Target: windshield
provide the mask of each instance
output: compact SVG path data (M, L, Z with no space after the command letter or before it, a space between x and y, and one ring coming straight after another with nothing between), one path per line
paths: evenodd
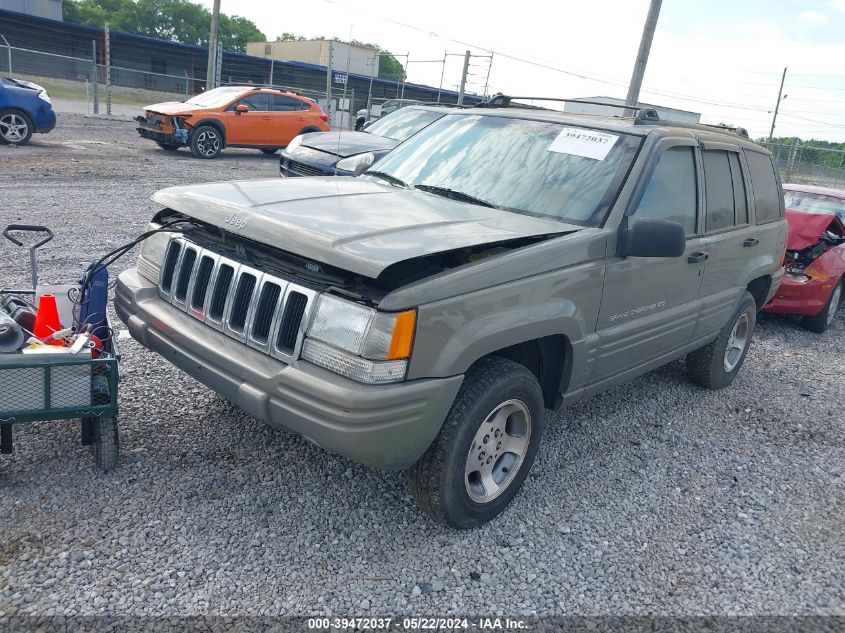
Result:
M784 190L785 207L789 209L816 214L836 214L845 221L845 199L814 193L809 193L798 191Z
M217 107L225 105L247 90L241 87L220 87L198 94L186 101L189 104L205 107Z
M604 220L640 144L640 139L632 135L610 133L558 123L498 116L450 114L435 122L394 150L378 163L377 171L422 190L468 201L472 198L512 212L538 216L589 226L599 226Z
M367 133L396 140L401 142L412 136L431 123L444 116L444 112L410 109L402 109L388 115L372 123L365 129Z

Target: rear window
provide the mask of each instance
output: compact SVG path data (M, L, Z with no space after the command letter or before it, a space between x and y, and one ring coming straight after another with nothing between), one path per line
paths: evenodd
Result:
M770 156L752 151L745 151L746 154L754 197L757 225L777 220L783 216L783 210L781 206L780 188Z

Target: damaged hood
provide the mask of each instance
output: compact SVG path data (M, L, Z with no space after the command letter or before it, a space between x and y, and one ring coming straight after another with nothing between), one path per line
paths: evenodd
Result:
M182 102L164 102L150 105L144 107L143 110L165 115L175 115L188 113L202 108L194 104L189 104Z
M402 261L446 251L534 236L570 233L583 227L450 200L417 190L407 190L367 179L344 177L317 177L226 182L174 187L159 191L151 197L157 203L240 236L319 262L375 279L388 267Z
M326 132L305 134L302 139L302 146L332 154L342 158L366 152L387 152L400 143L396 140L363 132L342 132Z
M786 249L791 250L801 250L818 243L822 234L827 230L831 229L838 234L845 235L845 224L834 214L817 214L787 209L785 213L788 225L788 231Z

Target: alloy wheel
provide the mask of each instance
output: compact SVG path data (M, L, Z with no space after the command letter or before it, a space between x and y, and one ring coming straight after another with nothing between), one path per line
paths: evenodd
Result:
M724 356L724 369L728 373L734 370L739 362L746 347L751 333L749 317L747 313L743 313L736 321L729 336Z
M466 492L472 500L478 503L488 503L504 492L514 479L528 451L531 437L531 414L526 404L520 400L512 399L500 404L488 415L480 426L473 440L467 456L465 468L465 482Z
M28 124L20 115L13 113L9 113L0 117L0 136L9 143L16 143L26 138L28 131Z
M205 156L213 156L220 150L220 138L214 131L202 131L197 138L196 145L200 153Z

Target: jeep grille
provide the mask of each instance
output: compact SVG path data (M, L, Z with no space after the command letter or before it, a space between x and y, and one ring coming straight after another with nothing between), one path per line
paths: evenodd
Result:
M215 329L256 349L290 363L298 357L309 315L316 295L315 291L217 254L181 237L175 237L170 240L165 255L158 287L159 295L170 304Z

